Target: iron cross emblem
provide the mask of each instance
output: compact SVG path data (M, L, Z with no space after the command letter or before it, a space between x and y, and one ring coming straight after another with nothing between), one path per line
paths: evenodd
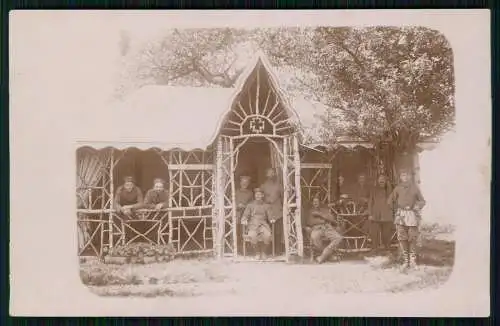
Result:
M251 119L250 124L250 128L252 132L252 133L259 134L263 132L264 130L265 124L263 120L259 117L255 117Z

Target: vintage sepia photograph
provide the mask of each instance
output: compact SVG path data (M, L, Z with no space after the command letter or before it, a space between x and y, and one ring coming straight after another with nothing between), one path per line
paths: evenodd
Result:
M310 315L313 306L316 315L388 315L427 314L426 303L439 301L434 293L451 288L464 296L446 295L451 304L442 313L449 314L453 306L464 308L480 286L461 277L467 272L478 282L488 280L489 253L484 248L489 233L490 127L487 117L492 106L484 91L489 87L489 50L468 48L443 32L458 20L449 14L387 13L388 21L368 13L291 14L276 22L276 13L231 15L196 13L186 24L188 15L148 12L124 14L117 12L57 16L34 14L11 19L13 48L19 50L12 55L14 131L11 144L12 234L11 253L17 306L35 307L44 288L51 287L45 304L59 314L91 311L95 314L138 315L187 314ZM463 39L482 41L482 28L471 26ZM414 304L397 306L400 301L415 295ZM25 198L36 198L37 205L22 205ZM26 243L32 233L43 240ZM17 308L25 313L43 308ZM35 274L29 264L41 267ZM485 305L486 294L476 304ZM33 190L25 184L40 184ZM470 288L465 293L456 284ZM364 307L354 309L353 301Z
M295 278L294 286L306 285L308 291L347 292L397 292L440 286L452 272L455 253L454 225L430 216L425 209L428 199L421 186L420 157L438 146L441 139L453 130L455 120L453 51L443 34L425 27L320 27L308 28L271 28L249 29L226 28L172 29L145 43L124 29L117 40L123 76L116 85L116 105L103 111L91 125L107 138L77 143L77 220L82 282L101 296L208 296L218 293L238 294L249 291L278 289ZM258 274L270 275L255 285L251 280Z

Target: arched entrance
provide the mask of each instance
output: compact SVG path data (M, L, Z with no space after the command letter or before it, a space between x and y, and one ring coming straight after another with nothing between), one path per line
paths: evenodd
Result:
M237 212L235 200L236 180L239 167L244 166L254 174L254 185L258 185L266 168L272 167L276 169L279 181L282 186L283 224L284 252L287 259L293 255L303 256L302 227L300 217L301 196L300 191L300 160L297 133L294 123L296 115L283 95L264 57L260 56L242 80L242 85L238 85L238 94L234 97L231 108L220 125L217 146L215 194L217 194L216 213L218 220L217 229L216 251L219 256L238 256ZM247 153L253 149L252 159Z

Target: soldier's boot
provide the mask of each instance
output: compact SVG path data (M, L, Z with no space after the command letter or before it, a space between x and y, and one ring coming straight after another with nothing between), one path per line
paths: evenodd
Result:
M326 247L323 251L320 256L316 258L317 263L321 264L322 263L326 261L331 255L334 251L332 248L328 247Z
M413 269L417 269L417 261L416 244L414 243L410 243L409 254L409 268Z
M260 254L259 245L257 244L252 244L252 249L254 258L256 259L260 259Z
M409 266L409 254L408 250L403 250L402 255L402 263L400 267L400 270L403 271L403 272L408 270Z
M261 260L263 259L263 244L264 243L260 242L258 244L258 259Z
M268 259L269 257L269 250L270 244L263 243L262 248L262 259Z
M401 253L401 260L402 262L400 268L402 271L406 271L408 269L409 265L409 253L408 242L406 241L400 241Z

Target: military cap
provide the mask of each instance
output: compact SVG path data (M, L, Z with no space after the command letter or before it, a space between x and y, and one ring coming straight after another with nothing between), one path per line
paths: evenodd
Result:
M130 182L135 182L134 178L131 176L126 176L125 178L124 176L124 181L125 183Z
M165 181L163 179L159 178L155 178L153 182L153 184L155 184L160 183L165 184Z
M250 176L246 175L241 175L240 178L240 180L249 180L252 178Z
M255 188L254 191L254 193L263 193L262 189L260 188Z

